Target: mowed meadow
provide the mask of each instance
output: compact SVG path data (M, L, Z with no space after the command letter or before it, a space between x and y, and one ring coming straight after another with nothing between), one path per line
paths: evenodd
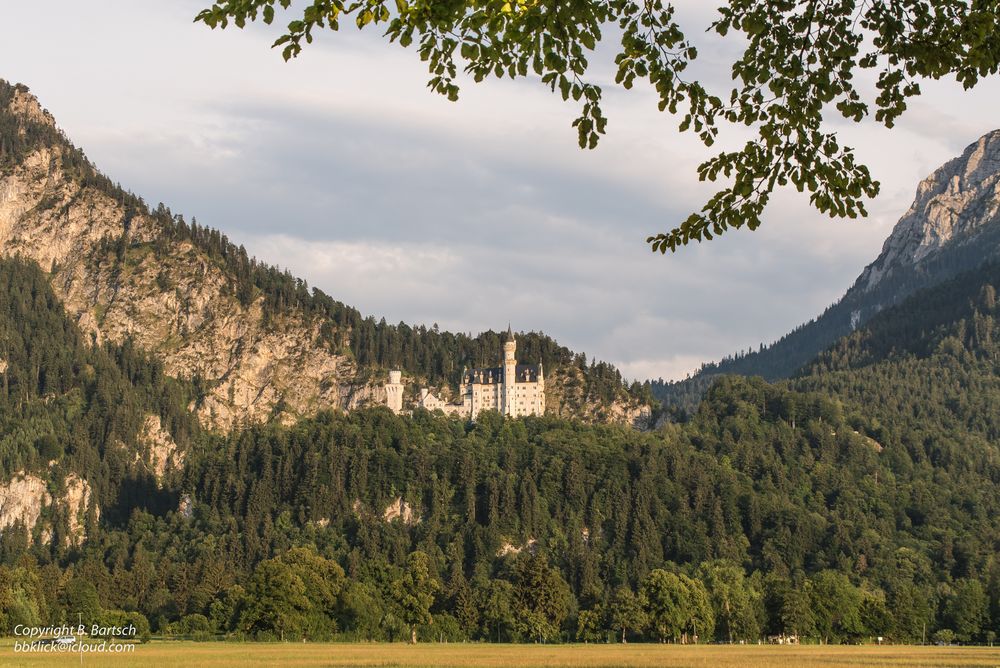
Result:
M149 666L153 668L255 666L449 668L544 668L554 667L609 668L700 667L723 668L779 666L810 668L833 666L927 667L1000 667L1000 648L975 647L889 646L758 646L633 644L629 645L523 645L449 644L302 644L158 642L137 645L133 653L84 655L82 661L78 654L45 655L41 654L14 654L11 640L0 645L0 666L36 668L79 665L101 667Z

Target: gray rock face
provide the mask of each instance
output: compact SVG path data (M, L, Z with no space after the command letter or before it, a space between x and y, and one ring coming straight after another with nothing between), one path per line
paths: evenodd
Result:
M1000 129L985 135L965 150L962 155L948 162L919 184L914 202L896 225L884 245L880 256L865 269L857 284L865 290L871 290L889 274L902 266L917 265L952 241L964 242L975 236L987 226L1000 218Z

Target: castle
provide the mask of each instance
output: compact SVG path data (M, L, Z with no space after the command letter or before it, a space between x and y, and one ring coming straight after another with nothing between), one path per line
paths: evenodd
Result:
M463 375L462 386L462 402L454 404L445 402L427 389L421 389L418 405L428 410L440 410L447 414L457 415L472 420L483 410L492 410L511 417L531 415L544 415L545 408L543 364L534 365L516 364L516 339L509 327L503 347L502 366L467 370ZM389 382L385 385L388 407L398 414L403 411L403 388L401 371L395 370L389 372Z

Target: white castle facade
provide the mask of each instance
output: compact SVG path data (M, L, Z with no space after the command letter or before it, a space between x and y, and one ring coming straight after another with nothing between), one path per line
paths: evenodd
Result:
M437 397L426 388L421 389L418 405L428 410L438 410L472 420L483 410L492 410L511 417L534 415L543 415L545 410L545 388L543 367L541 363L537 365L518 364L516 360L516 339L508 327L501 364L497 367L472 369L463 374L461 403L449 403ZM397 414L403 411L403 387L401 371L389 371L389 381L386 385L387 406Z

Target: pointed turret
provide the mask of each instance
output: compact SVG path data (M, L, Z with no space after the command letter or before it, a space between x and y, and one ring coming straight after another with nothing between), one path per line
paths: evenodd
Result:
M516 365L516 341L509 323L506 339L503 345L502 374L502 413L509 416L515 415Z

